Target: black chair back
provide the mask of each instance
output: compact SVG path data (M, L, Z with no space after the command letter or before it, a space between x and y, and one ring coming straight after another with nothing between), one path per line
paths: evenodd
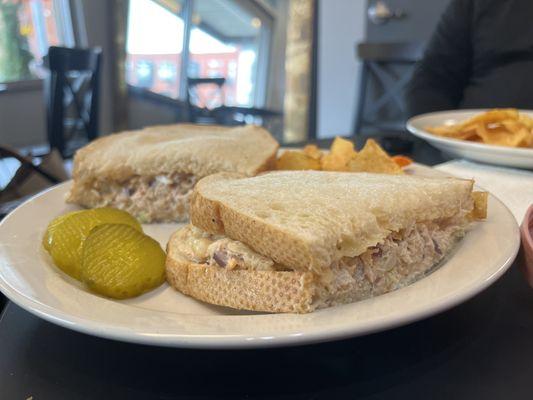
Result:
M404 90L411 76L415 63L421 59L424 47L422 43L359 43L356 49L357 57L362 61L362 65L359 88L359 101L354 120L353 131L354 136L360 134L379 136L399 135L405 131L406 110L404 98Z
M99 85L101 61L101 48L87 49L57 47L51 46L45 60L45 62L50 72L45 80L45 100L47 107L47 133L50 147L58 149L63 157L70 157L75 150L98 136L98 119Z

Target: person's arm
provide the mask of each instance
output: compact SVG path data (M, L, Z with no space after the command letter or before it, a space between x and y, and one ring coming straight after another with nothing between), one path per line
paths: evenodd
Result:
M407 109L410 116L433 111L457 108L462 98L464 88L468 84L471 68L472 51L471 44L472 14L473 0L452 0L451 4L447 7L440 20L425 51L423 58L416 66L411 80L407 87L406 92Z

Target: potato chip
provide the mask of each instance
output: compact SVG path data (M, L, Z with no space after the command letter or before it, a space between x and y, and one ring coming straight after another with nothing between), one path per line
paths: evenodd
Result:
M454 136L460 131L458 126L448 126L444 125L442 126L425 126L424 129L433 134L441 136Z
M520 145L520 147L533 147L533 130L530 130L529 133L530 134L526 136L523 141Z
M342 137L336 137L331 145L329 153L321 150L315 145L311 144L304 147L303 151L286 151L277 159L276 168L279 170L317 170L347 172L354 171L360 172L365 171L370 172L397 173L403 173L401 167L411 164L412 160L404 156L396 156L392 158L380 147L378 143L371 139L367 140L362 157L358 158L358 154L352 142Z
M513 120L502 120L502 125L508 130L511 135L514 135L514 138L509 138L508 141L512 146L521 147L530 147L533 140L533 134L532 130L525 125L521 121Z
M524 114L520 114L518 120L521 123L530 130L533 129L533 118L530 117Z
M503 120L498 124L492 126L490 125L488 126L489 128L494 127L502 126L506 128L509 132L514 133L526 127L520 122L520 121L512 119L505 119L507 120Z
M350 141L341 137L336 137L332 143L330 148L330 152L322 157L321 162L322 169L328 171L348 171L348 164L353 158L356 154L356 152L354 148L354 144Z
M339 155L346 160L348 160L354 157L356 153L353 142L343 138L337 136L334 140L329 151L333 154Z
M281 170L320 170L321 166L320 161L310 157L307 155L299 151L285 151L276 162L276 169Z
M328 153L322 157L320 162L321 164L322 170L329 171L349 171L348 164L351 160L344 157L338 154L332 153Z
M477 135L475 126L476 125L472 126L468 125L467 129L461 130L460 126L450 127L446 126L440 127L426 127L425 129L429 132L435 134L439 136L443 136L455 139L467 140L476 136Z
M463 140L471 140L476 138L478 134L477 131L477 125L473 127L469 127L468 129L458 131L452 136L450 136L451 138ZM483 124L478 124L481 125Z
M470 215L473 219L478 220L487 219L488 197L488 192L482 192L474 191L471 195L474 202L474 206L472 211Z
M315 145L311 144L307 145L303 148L303 150L304 154L316 160L320 160L323 156L323 152Z
M479 123L488 124L502 121L508 119L518 119L518 110L510 108L511 109L493 109L481 114L479 114L464 122L460 124L460 125L463 130L466 126Z
M516 127L516 131L510 131L501 126L499 126L492 128L488 128L482 124L479 124L477 129L478 135L482 138L485 143L495 145L513 147L518 147L521 142L528 138L529 132L524 128Z
M518 110L510 108L511 109L494 109L477 115L459 124L429 127L425 128L429 132L441 136L457 139L466 140L494 145L513 147L533 147L533 118L519 112Z
M372 172L379 173L400 174L404 172L389 156L379 145L374 139L368 139L362 150L357 154L355 158L350 161L348 166L350 171L355 172Z

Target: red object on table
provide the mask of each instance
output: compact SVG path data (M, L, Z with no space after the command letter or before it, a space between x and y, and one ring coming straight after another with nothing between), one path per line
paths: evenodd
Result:
M522 244L521 249L521 266L523 271L530 286L533 287L533 203L527 211L523 221L520 229L521 233Z

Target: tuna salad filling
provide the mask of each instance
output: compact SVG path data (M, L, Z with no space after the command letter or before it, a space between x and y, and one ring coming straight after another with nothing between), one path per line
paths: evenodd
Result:
M409 284L422 277L441 261L464 233L467 218L461 217L454 219L418 223L398 232L393 232L380 243L355 257L345 257L333 263L325 273L316 277L318 282L316 298L329 299L327 303L316 305L322 307L359 300L388 292ZM181 231L182 238L178 250L188 259L195 262L232 270L292 271L292 269L277 263L273 260L257 253L243 243L223 236L211 235L190 225Z
M458 223L450 221L440 221L415 224L399 232L393 232L381 243L369 249L358 257L345 257L332 265L329 274L322 278L317 290L321 292L334 293L334 301L323 304L317 307L331 306L339 303L352 302L386 293L407 285L419 279L429 272L445 257L464 234L465 223ZM317 298L325 298L323 293Z
M91 207L101 207L110 206L127 211L134 215L142 222L163 222L180 221L188 219L189 201L196 179L192 174L182 173L175 173L171 174L152 176L135 176L124 182L101 180L94 181L90 190L92 195L92 202Z

